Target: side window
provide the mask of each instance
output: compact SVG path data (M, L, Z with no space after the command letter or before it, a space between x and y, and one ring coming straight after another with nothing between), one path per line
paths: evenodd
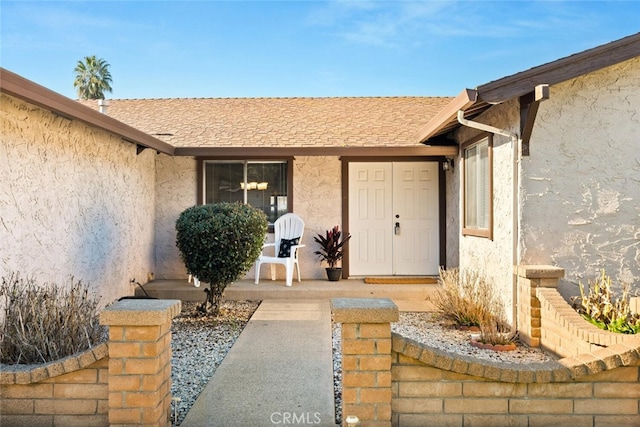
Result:
M481 237L492 238L493 219L492 192L492 135L484 135L463 145L463 209L464 217L462 234Z
M278 217L290 211L290 178L289 161L284 160L280 161L270 160L266 161L240 160L205 160L203 168L203 203L238 202L248 204L263 211L272 225Z

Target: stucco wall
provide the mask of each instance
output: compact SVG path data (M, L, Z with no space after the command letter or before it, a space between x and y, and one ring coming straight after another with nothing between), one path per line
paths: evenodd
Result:
M343 229L342 219L341 162L338 157L320 157L298 156L294 162L294 212L301 216L305 222L305 234L302 242L307 245L300 254L301 277L309 279L326 279L326 263L321 265L319 259L312 253L318 250L318 245L313 241L314 236L338 225Z
M446 268L449 269L459 267L460 260L459 256L460 232L462 214L460 201L461 169L460 158L454 158L454 168L445 173L446 234Z
M305 222L305 233L301 242L307 246L300 251L300 268L302 279L319 279L327 277L324 270L325 265L321 266L314 252L317 248L313 238L317 234L337 224L341 225L341 164L338 157L302 157L296 157L293 164L294 212L301 216ZM183 210L197 203L196 175L196 161L192 158L159 155L157 159L156 210L156 277L160 279L175 279L186 278L186 272L175 244L175 221ZM284 267L276 266L279 279L284 279ZM265 278L269 277L269 266L264 266L261 277ZM255 273L253 267L247 274L246 278L255 278Z
M531 264L550 264L565 268L565 280L586 283L596 277L600 269L605 269L612 277L640 285L640 135L640 57L552 87L549 99L541 103L531 142L531 156L523 159L522 201L523 211L523 262ZM572 292L578 291L574 284Z
M129 279L135 278L142 283L146 282L148 272L153 271L153 230L155 198L153 188L155 177L154 152L148 149L136 156L136 146L104 131L57 116L48 111L3 94L1 100L2 142L0 148L0 275L5 276L13 270L33 277L38 281L68 282L70 275L89 284L101 295L103 305L134 291Z
M187 273L176 245L176 237L175 224L181 212L188 208L197 204L197 185L196 160L192 157L174 157L161 154L156 157L156 184L155 189L156 193L155 250L156 268L155 275L156 279L170 279L187 278Z
M462 269L472 269L482 272L487 278L493 282L496 293L502 298L505 309L505 314L510 321L513 319L513 240L513 147L509 138L494 134L493 144L493 239L473 236L460 236L459 247L459 264ZM516 102L509 102L494 107L473 120L488 124L516 133L519 121L519 114ZM458 132L456 139L461 144L478 135L481 131L463 126ZM460 204L459 210L460 222L463 218L462 207L462 200L458 199ZM463 169L459 166L456 173L461 174ZM461 228L456 232L460 234Z

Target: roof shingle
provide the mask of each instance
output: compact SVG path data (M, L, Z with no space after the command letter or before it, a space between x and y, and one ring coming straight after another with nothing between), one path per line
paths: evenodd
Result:
M144 132L177 147L417 147L416 136L422 126L452 100L447 97L346 97L342 98L183 98L161 99L110 99L107 114ZM83 104L97 108L97 101L83 100Z

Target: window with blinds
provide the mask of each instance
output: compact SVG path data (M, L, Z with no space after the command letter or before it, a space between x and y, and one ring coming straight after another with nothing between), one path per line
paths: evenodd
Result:
M205 160L203 170L204 174L203 203L238 202L250 205L261 210L265 213L270 224L290 210L289 162L276 160L235 160L227 161Z
M484 135L463 145L463 187L464 191L463 198L464 211L463 230L463 235L471 235L492 238L492 136Z

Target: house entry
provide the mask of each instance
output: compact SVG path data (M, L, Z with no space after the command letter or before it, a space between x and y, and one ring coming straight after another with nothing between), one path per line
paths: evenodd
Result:
M349 245L349 275L354 276L391 275L437 275L439 264L439 247L438 162L351 162L349 166L349 230L352 236Z

